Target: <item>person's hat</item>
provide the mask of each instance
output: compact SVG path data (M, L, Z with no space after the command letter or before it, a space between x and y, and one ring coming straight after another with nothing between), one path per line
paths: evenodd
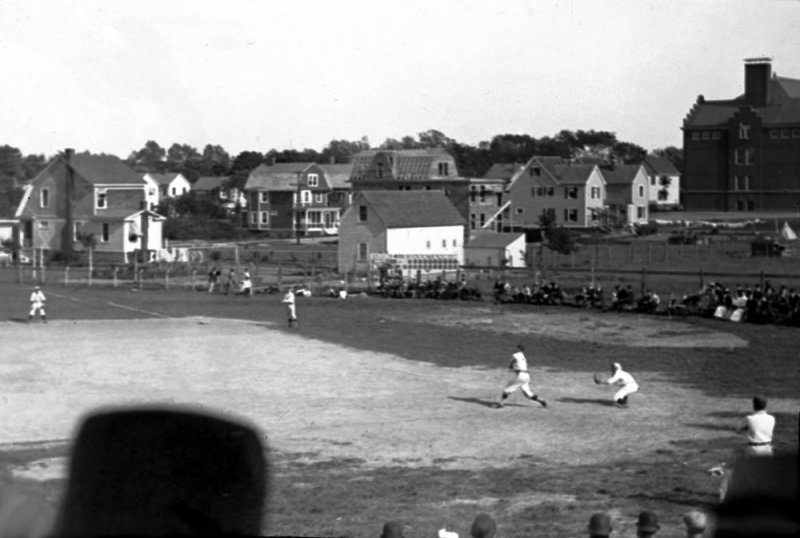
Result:
M403 524L399 521L393 520L395 521L389 521L384 524L382 533L380 538L403 538Z
M697 533L705 530L707 520L704 513L697 511L691 511L683 514L683 520L689 532Z
M612 364L612 368L615 370L621 369L621 364L617 362L613 362Z
M267 464L259 434L249 425L184 409L144 407L101 412L88 416L79 427L72 452L66 489L52 535L62 538L91 536L200 534L205 535L238 534L259 535L267 490Z
M470 531L472 538L493 538L496 532L496 521L489 515L481 512L474 520Z
M595 513L590 518L588 528L589 534L593 536L608 536L612 533L611 520L609 515L605 513Z
M765 409L767 406L767 400L765 397L756 395L758 396L753 396L753 406L756 408L761 409Z
M656 532L660 527L657 518L656 514L650 511L642 511L638 517L637 526L639 530L646 532Z

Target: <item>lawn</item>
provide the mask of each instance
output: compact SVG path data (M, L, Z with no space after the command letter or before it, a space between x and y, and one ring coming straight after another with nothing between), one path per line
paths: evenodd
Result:
M766 394L777 417L776 451L797 450L798 431L797 400L800 372L796 360L798 329L774 326L739 325L704 319L671 320L632 314L606 314L569 308L353 297L343 301L319 297L299 299L300 330L288 331L278 296L228 297L185 290L141 290L47 285L49 325L24 325L29 289L15 284L0 284L0 335L6 356L36 366L28 380L0 367L8 398L50 371L68 387L80 387L80 379L68 381L70 371L111 362L110 374L151 361L161 376L175 378L178 357L192 361L184 376L192 389L184 394L223 408L252 414L270 434L271 493L265 517L264 535L375 536L388 518L405 521L409 537L430 536L443 526L467 536L470 521L481 510L497 518L502 536L581 536L592 511L610 511L620 536L631 536L637 511L647 508L659 513L665 535L681 535L680 514L691 508L710 510L715 505L717 483L704 471L711 466L731 459L743 440L733 430L747 412L754 393ZM0 462L7 480L12 470L33 461L66 456L70 444L62 425L71 416L62 409L51 409L41 427L46 432L52 419L52 437L42 433L27 441L56 440L52 445L19 443L0 447ZM545 411L515 395L505 410L490 409L506 379L504 369L516 342L526 344L537 391L552 404ZM613 359L635 374L644 388L624 411L609 406L610 392L591 384L591 373L604 370ZM24 480L18 487L55 507L65 485L63 477L45 481ZM168 350L128 357L122 350L146 340L141 334L171 327L185 331L156 338L146 348L165 343ZM137 379L135 399L159 398L163 377ZM272 421L276 406L291 414L282 423ZM300 373L307 362L319 373L308 380ZM109 392L112 385L96 380L93 390ZM219 383L240 384L237 391L221 391ZM78 405L91 397L65 393ZM72 342L88 334L96 335L94 343ZM219 380L205 375L203 368L216 372ZM51 359L50 348L64 348ZM241 387L249 379L258 386Z

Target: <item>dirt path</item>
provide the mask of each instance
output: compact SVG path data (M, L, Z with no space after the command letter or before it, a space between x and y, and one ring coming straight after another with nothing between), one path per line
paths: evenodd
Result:
M642 393L633 396L630 410L609 408L612 388L594 386L586 375L557 371L534 371L534 384L551 405L546 411L515 395L503 411L491 408L508 376L500 369L446 368L384 354L362 352L275 330L264 324L233 320L189 318L115 321L53 321L47 325L0 323L0 341L5 344L0 374L2 384L0 434L3 444L69 439L80 416L97 407L147 403L187 404L248 419L266 433L271 449L304 454L309 459L358 458L372 465L438 465L457 468L505 466L527 457L571 464L596 462L645 452L655 446L665 446L679 434L681 438L727 435L706 426L714 422L709 413L722 410L742 410L740 399L712 399L686 388L673 386L654 375L641 377ZM773 410L791 409L791 402L772 401ZM686 402L693 402L688 414Z

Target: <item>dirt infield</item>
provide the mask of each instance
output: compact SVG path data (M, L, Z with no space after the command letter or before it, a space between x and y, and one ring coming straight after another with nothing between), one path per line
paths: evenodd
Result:
M682 439L727 435L708 427L714 412L741 409L741 399L710 398L688 388L672 385L656 374L639 376L642 392L633 396L629 410L610 407L612 387L594 387L589 376L533 366L533 382L540 395L551 403L545 410L515 394L505 410L491 408L508 377L503 370L471 367L446 368L384 354L359 351L281 331L262 323L196 317L192 318L98 321L53 321L47 324L0 323L4 359L1 364L3 420L0 424L0 449L21 443L68 440L80 416L99 407L148 403L189 405L250 420L264 432L272 449L304 456L311 461L350 457L372 466L397 465L407 466L434 465L449 468L485 468L520 464L520 460L575 464L601 462L612 457L636 456L669 444L678 428ZM773 400L770 407L776 411L792 409L789 401ZM675 340L686 338L676 323ZM687 412L686 402L692 402L691 414Z

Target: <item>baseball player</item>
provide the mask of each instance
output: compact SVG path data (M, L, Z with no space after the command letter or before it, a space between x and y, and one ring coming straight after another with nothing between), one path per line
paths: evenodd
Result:
M297 326L297 321L295 301L295 295L293 289L289 287L281 302L287 306L288 318L288 324L290 328L293 326Z
M31 307L28 318L28 322L32 321L34 316L38 311L43 322L47 323L44 305L46 298L44 294L39 286L36 285L30 297Z
M500 401L496 405L497 408L502 408L506 399L514 392L519 389L528 398L538 403L545 408L547 407L547 402L539 397L530 390L530 376L526 358L524 354L524 346L518 343L516 352L512 355L512 359L509 365L509 369L514 372L514 378L510 381L502 392Z
M752 400L753 409L754 413L746 417L746 422L740 429L747 432L747 445L746 454L750 456L773 456L772 440L775 423L775 417L766 412L767 404L767 399L760 396L755 396Z
M620 364L616 362L611 364L612 376L604 380L595 374L595 384L602 384L616 385L620 387L613 397L614 402L619 406L623 406L627 405L628 396L638 391L639 386L631 374L623 370Z

